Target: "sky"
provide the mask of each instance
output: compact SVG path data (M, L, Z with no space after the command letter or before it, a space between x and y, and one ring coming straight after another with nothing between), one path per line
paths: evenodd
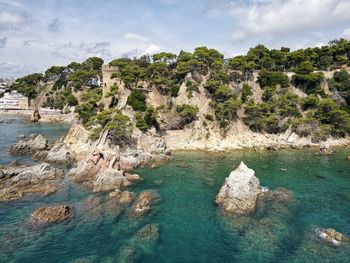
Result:
M81 62L92 56L100 56L107 62L117 57L132 57L144 54L152 54L162 51L177 53L181 50L192 51L195 47L204 46L217 49L227 57L246 53L249 48L261 43L271 48L289 47L293 50L311 46L323 46L330 40L342 37L350 40L350 0L0 0L0 77L17 77L36 72L43 72L52 65L66 65L73 61Z

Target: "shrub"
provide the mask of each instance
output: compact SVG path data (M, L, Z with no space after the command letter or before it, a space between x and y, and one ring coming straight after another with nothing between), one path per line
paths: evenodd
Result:
M183 123L186 124L190 123L196 119L196 116L198 112L198 107L189 105L188 104L184 104L182 105L178 105L176 109L177 109L177 111L182 118L183 119Z
M242 88L242 92L241 99L243 103L245 103L250 95L252 95L251 87L246 83L244 83Z
M129 96L127 100L127 104L131 106L135 111L142 111L142 112L146 111L147 108L146 103L146 97L144 93L142 91L138 90L133 90Z
M275 87L278 85L279 85L283 88L285 88L289 86L289 79L287 75L282 72L274 71L269 71L264 69L259 72L258 81L260 85L262 88L269 87Z

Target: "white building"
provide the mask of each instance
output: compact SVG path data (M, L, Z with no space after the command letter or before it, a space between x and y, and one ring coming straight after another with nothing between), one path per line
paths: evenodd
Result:
M28 109L29 107L29 102L27 97L16 91L10 91L12 92L5 93L3 98L0 99L0 109Z

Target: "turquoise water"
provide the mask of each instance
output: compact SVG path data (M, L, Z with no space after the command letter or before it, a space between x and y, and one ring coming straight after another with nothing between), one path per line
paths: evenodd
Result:
M151 213L140 219L130 218L126 209L120 212L110 208L107 197L103 194L96 195L101 205L93 205L86 200L92 193L84 187L71 183L67 177L65 187L52 196L46 197L33 197L20 201L5 203L0 203L0 262L122 262L120 255L123 248L132 246L136 249L133 262L349 262L350 254L350 246L330 247L318 241L314 235L315 228L334 228L349 236L350 232L350 162L345 159L350 153L350 149L344 149L331 156L317 156L310 152L288 151L260 154L245 152L238 152L222 155L199 153L175 153L172 160L156 169L141 168L136 170L145 180L129 190L137 192L150 189L158 192L159 198L154 205ZM262 185L272 188L283 187L293 191L293 201L286 203L271 201L252 216L233 219L227 218L219 212L213 201L225 178L231 170L233 164L238 165L241 160L256 171ZM71 220L44 228L33 227L29 222L31 212L39 207L51 203L72 203L75 207L75 215ZM159 225L160 239L154 244L141 244L135 238L135 233L145 225L150 223ZM1 143L2 152L7 147L6 143ZM11 156L3 155L4 160L11 160ZM281 168L288 169L285 173Z

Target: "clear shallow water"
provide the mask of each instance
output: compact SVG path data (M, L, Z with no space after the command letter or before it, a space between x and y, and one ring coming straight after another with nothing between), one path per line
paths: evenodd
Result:
M70 126L69 124L55 123L32 123L26 119L20 118L16 116L6 115L0 115L0 165L8 163L11 160L17 160L23 162L30 162L30 158L23 156L15 157L8 154L9 146L13 144L18 142L19 138L18 137L22 134L28 137L31 134L43 134L51 143L55 140L66 133Z
M66 185L54 195L47 197L34 197L21 201L0 204L0 262L73 262L78 259L88 262L117 262L118 254L125 245L135 245L133 236L145 224L154 223L159 225L160 239L156 245L147 248L136 245L141 254L137 262L349 262L350 254L349 246L333 248L319 242L314 235L315 228L333 228L350 236L350 162L345 159L350 153L350 149L345 149L332 156L316 156L311 153L304 153L296 151L257 154L244 152L238 152L222 155L213 155L202 153L180 153L174 154L172 161L156 169L141 168L137 171L145 180L131 189L137 193L148 188L157 191L161 199L154 205L152 213L141 219L130 219L125 211L117 216L116 212L107 208L105 194L96 195L102 200L102 206L90 206L86 199L92 194L81 186L70 183L68 179ZM293 191L294 201L287 204L275 202L268 202L264 209L252 216L233 220L225 218L218 210L213 201L225 178L231 170L232 164L238 165L242 159L247 165L255 170L262 184L271 188L283 187ZM69 221L42 229L32 228L28 223L31 212L38 207L50 203L73 203L76 209L74 217ZM6 145L0 144L3 152ZM283 172L280 168L286 168L288 172ZM7 156L8 161L13 157Z

